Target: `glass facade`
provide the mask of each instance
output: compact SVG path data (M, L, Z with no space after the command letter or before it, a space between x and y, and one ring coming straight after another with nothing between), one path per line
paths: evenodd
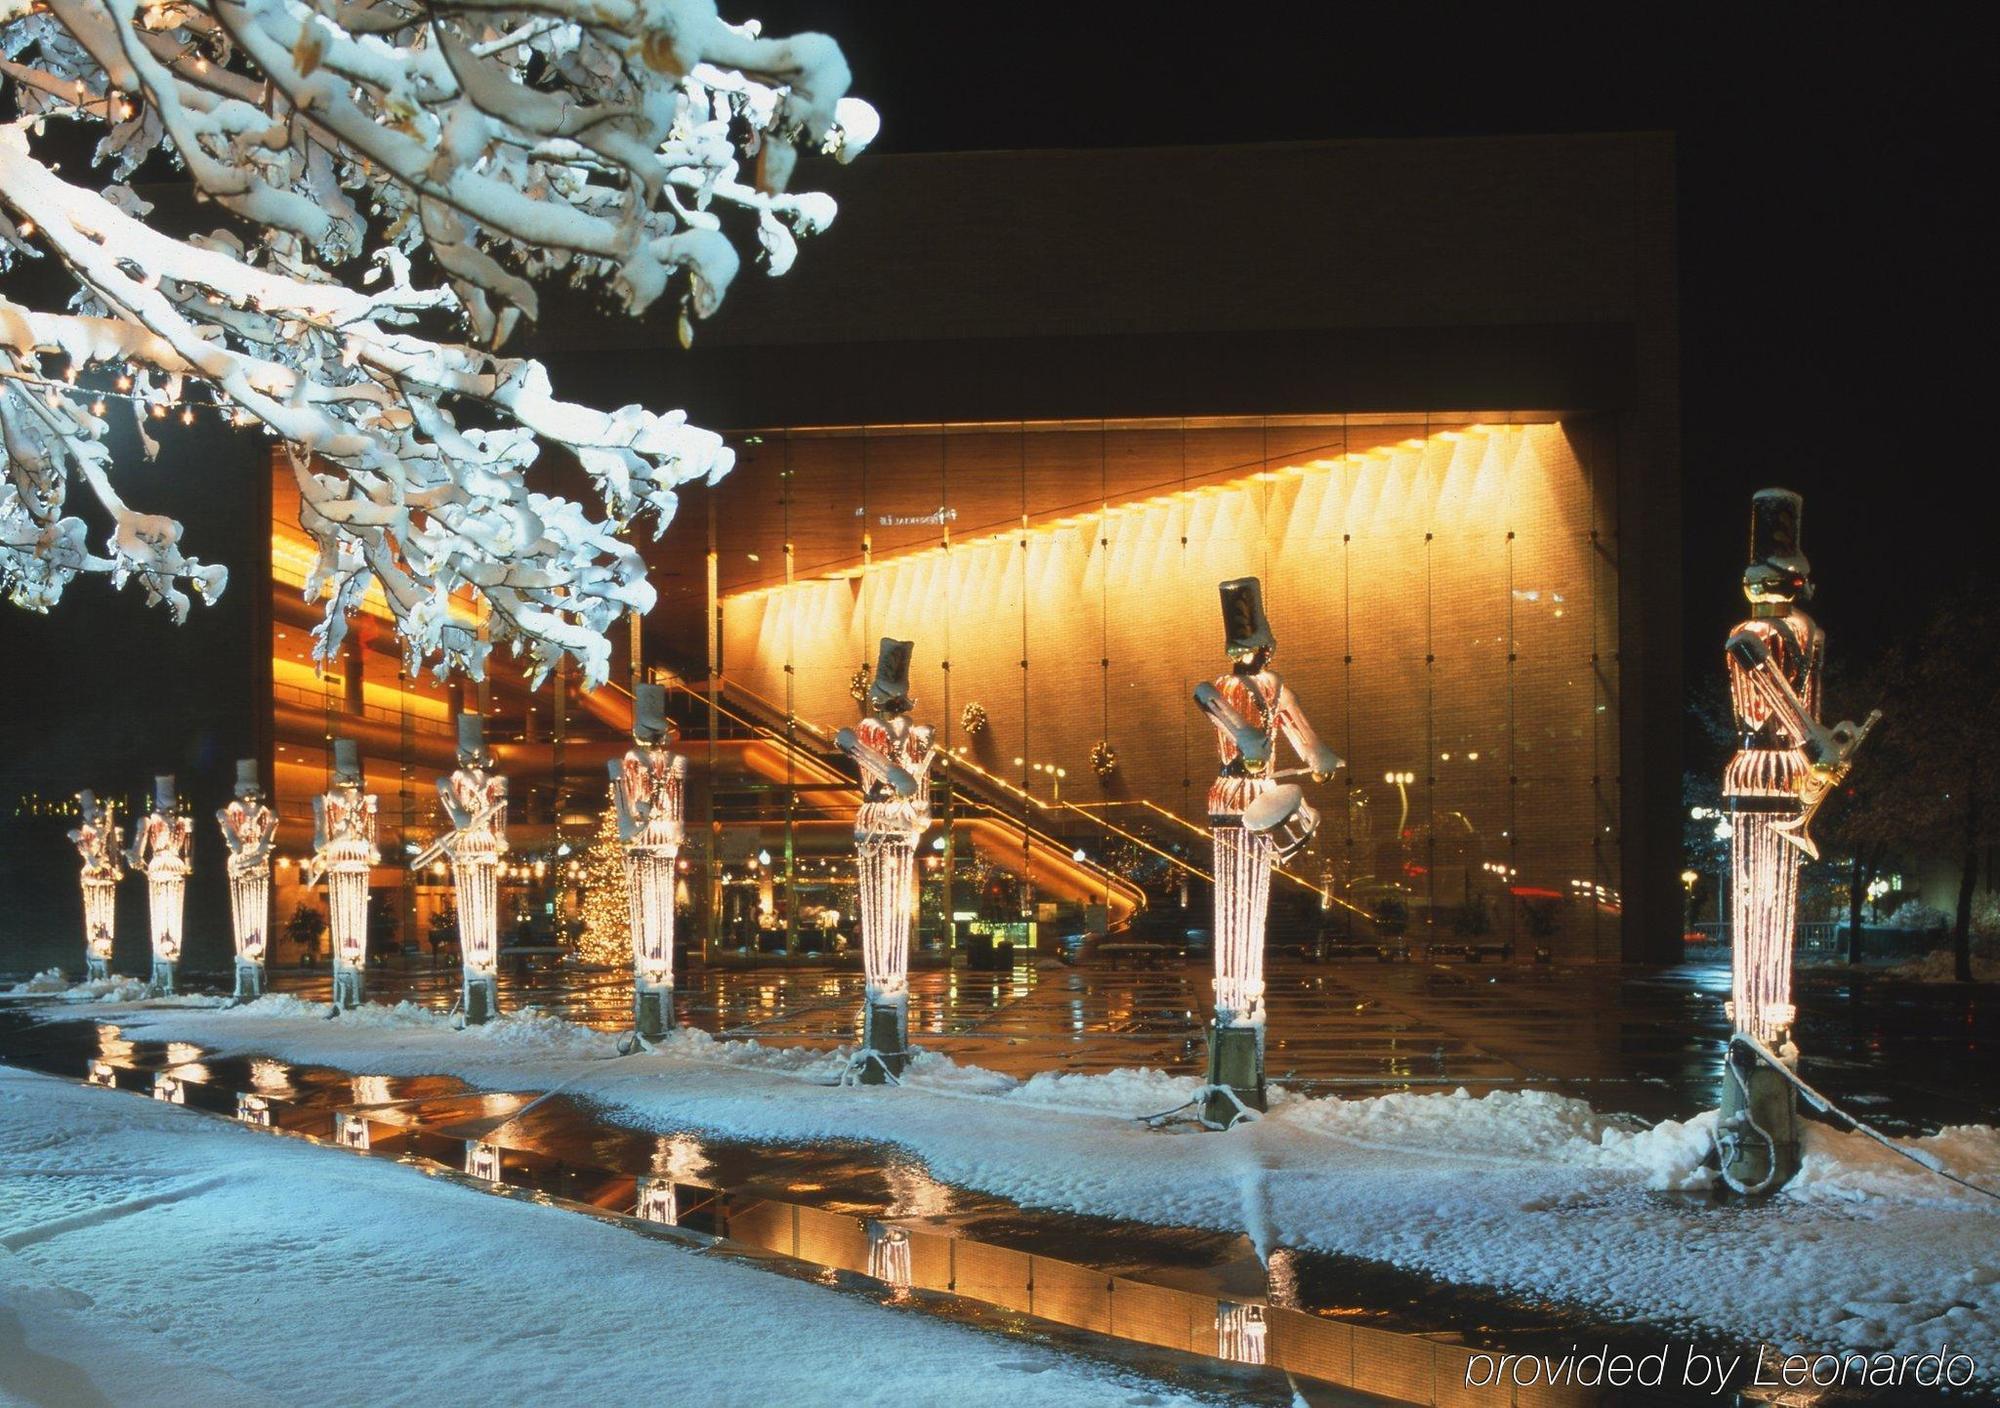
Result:
M1206 919L1205 791L1216 770L1213 731L1189 700L1194 684L1227 670L1216 583L1256 574L1280 645L1274 662L1321 733L1349 763L1332 784L1307 788L1323 826L1280 887L1273 939L1470 945L1581 961L1619 957L1615 475L1588 419L1516 416L1347 416L793 429L744 438L742 464L716 492L714 538L724 692L812 743L858 715L849 689L884 635L915 640L916 719L934 723L953 756L950 884L925 901L988 920L1007 910L1072 928L1071 905L1116 924L1138 904ZM1082 875L1043 873L1036 849L1077 860ZM998 910L966 895L1017 886ZM840 847L813 845L829 868ZM941 908L923 929L949 930ZM785 835L797 849L799 806Z

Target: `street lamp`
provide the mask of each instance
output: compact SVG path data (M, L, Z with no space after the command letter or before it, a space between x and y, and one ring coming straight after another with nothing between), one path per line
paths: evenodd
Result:
M1384 773L1384 783L1397 786L1401 807L1397 831L1399 840L1404 835L1406 827L1409 808L1407 790L1408 785L1415 781L1415 773L1407 771L1392 771Z

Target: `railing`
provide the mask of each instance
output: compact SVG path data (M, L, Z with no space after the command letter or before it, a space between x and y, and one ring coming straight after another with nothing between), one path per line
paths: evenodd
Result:
M1099 803L1065 804L1073 809L1087 813L1121 807L1134 807L1144 809L1164 822L1187 832L1205 845L1211 841L1210 833L1178 814L1148 799L1134 799ZM1346 900L1328 893L1321 885L1298 873L1279 866L1273 866L1274 877L1286 881L1315 896L1366 919L1374 918L1368 912ZM1201 878L1213 882L1210 873L1172 859ZM1110 822L1099 822L1110 829Z
M1023 827L1025 841L1061 854L1108 886L1127 892L1144 908L1144 894L1136 885L1088 857L1078 858L1069 843L1046 829L1027 823L1028 808L1046 818L1052 806L959 754L940 753L955 793L971 792L973 802L999 821ZM834 743L835 731L803 718L748 687L725 677L718 677L714 699L677 678L664 683L756 734L797 750L803 737L806 751L845 774L851 765ZM978 788L966 789L962 784L969 775L1008 802L1020 802L1024 810L1018 817L1010 812L1004 802L977 797ZM1127 837L1206 879L1206 874L1136 837ZM1078 812L1102 830L1125 836L1098 818ZM724 695L734 696L749 707L741 713L724 702Z

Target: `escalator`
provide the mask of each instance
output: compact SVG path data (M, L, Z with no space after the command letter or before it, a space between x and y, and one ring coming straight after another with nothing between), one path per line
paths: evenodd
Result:
M1104 906L1108 930L1124 929L1148 905L1146 890L1100 862L1077 839L1078 832L1105 839L1111 834L1098 819L1041 801L961 757L942 754L933 777L933 818L949 823L955 849L1024 879L1043 897L1084 906ZM721 679L714 704L720 747L727 747L747 772L792 795L791 825L849 830L860 799L858 773L834 742L835 729L793 716L745 686ZM683 751L698 762L705 748L709 703L706 681L687 682L671 676L662 683L684 704ZM630 700L621 689L610 685L586 698L585 707L610 723L619 711L629 726Z

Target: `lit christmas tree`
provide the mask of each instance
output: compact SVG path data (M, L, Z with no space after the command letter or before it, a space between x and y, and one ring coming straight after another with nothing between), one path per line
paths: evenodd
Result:
M618 834L615 810L608 807L602 814L597 830L583 857L581 912L584 926L578 942L577 959L584 964L629 968L633 961L626 867L623 844Z

